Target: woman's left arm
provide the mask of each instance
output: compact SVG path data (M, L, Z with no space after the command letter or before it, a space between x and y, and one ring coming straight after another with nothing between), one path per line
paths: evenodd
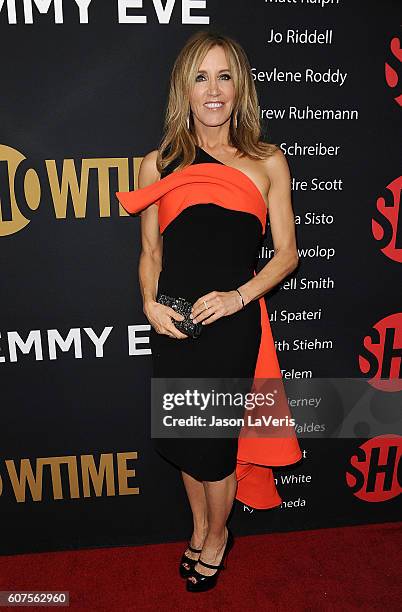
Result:
M274 249L274 256L254 277L238 288L242 295L245 305L251 301L259 298L274 287L297 267L299 256L298 258L294 217L291 200L291 178L288 163L283 153L280 149L265 161L270 183L268 198L269 206L268 210Z

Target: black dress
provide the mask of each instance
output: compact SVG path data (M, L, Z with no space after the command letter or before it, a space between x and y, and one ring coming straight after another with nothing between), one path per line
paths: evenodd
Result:
M185 297L193 303L204 294L214 290L223 291L232 291L252 278L256 265L258 251L261 245L261 223L256 216L243 211L229 209L210 202L186 207L168 226L163 233L163 268L159 278L158 293ZM258 300L252 300L244 309L204 326L201 335L196 339L178 339L157 333L152 327L150 338L152 357L153 376L158 378L181 377L230 377L253 378L261 339L261 325L260 306ZM218 481L235 471L238 446L238 438L153 438L154 447L161 455L175 466L199 480ZM221 163L198 146L193 164L206 163ZM165 169L161 178L171 173L178 163L177 159Z

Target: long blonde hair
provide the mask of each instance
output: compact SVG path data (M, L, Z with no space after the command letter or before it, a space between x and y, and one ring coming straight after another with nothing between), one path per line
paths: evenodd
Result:
M193 162L196 151L195 147L197 143L190 105L190 95L200 65L207 52L215 45L221 46L225 52L234 84L235 94L234 105L230 122L229 135L230 145L238 149L240 155L246 155L253 159L263 159L271 155L278 149L277 145L261 141L261 127L258 109L258 98L251 72L250 64L246 54L241 45L228 36L205 30L201 30L190 37L175 60L170 79L170 86L164 124L164 135L158 148L157 167L159 172L180 155L182 159L176 170L182 169ZM232 119L237 116L237 122ZM189 127L186 126L189 119Z

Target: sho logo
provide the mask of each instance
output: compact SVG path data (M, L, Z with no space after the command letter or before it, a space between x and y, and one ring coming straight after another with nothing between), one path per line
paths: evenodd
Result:
M390 43L390 48L392 55L392 63L394 64L395 68L391 66L387 61L385 64L385 77L387 85L391 88L396 88L399 81L398 70L402 61L402 51L399 37L393 37ZM402 107L402 93L396 92L394 99ZM400 64L396 64L397 61Z
M378 244L379 248L385 256L394 261L402 264L402 215L400 214L401 204L402 177L398 177L386 186L386 197L378 197L376 205L377 209L373 215L372 224L372 233Z
M402 492L402 436L388 434L372 438L360 446L350 460L350 466L346 474L346 482L355 496L364 501L371 502L383 502L396 497Z
M361 372L371 378L369 382L374 387L380 390L393 392L402 390L402 313L395 313L377 322L363 340L363 347L360 352L359 357L359 367Z

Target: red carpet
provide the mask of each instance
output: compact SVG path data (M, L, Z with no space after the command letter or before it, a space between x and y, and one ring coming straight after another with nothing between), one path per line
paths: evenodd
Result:
M186 543L97 549L0 557L0 590L65 590L70 592L70 609L88 611L199 610L246 612L259 610L270 611L328 611L369 610L402 611L402 578L401 573L402 523L383 524L237 537L234 546L228 557L228 567L222 571L217 588L207 593L186 593L184 580L178 576L177 564ZM30 610L39 610L44 608L34 607Z

